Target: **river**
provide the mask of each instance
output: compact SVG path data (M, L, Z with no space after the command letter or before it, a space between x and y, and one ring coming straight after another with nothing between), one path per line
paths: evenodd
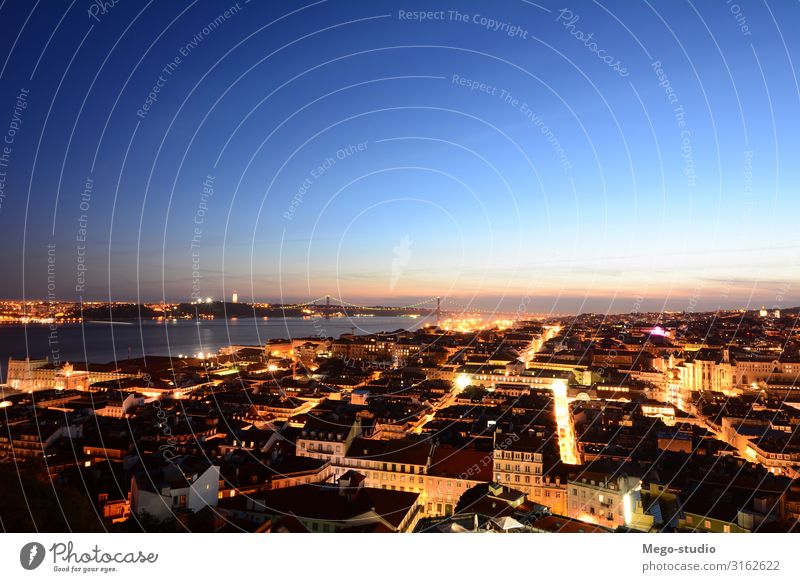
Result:
M34 359L48 357L53 361L56 355L61 361L85 361L100 363L146 355L191 355L201 352L214 352L227 345L261 345L268 339L316 337L338 337L345 333L363 334L402 329L415 329L427 322L433 322L432 318L383 317L301 318L288 318L215 320L160 322L148 320L134 322L66 324L57 326L54 334L49 325L0 325L0 369L4 379L9 357Z

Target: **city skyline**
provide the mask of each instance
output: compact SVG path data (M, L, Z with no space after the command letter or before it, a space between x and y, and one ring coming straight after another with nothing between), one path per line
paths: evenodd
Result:
M442 312L464 315L473 314L504 315L515 315L517 319L577 316L584 315L659 315L726 313L755 313L764 311L775 312L792 312L800 310L800 305L782 304L743 306L719 306L714 310L698 309L691 304L684 310L664 309L646 309L638 302L631 311L613 311L609 310L600 312L588 310L575 312L533 311L529 308L534 298L523 298L517 304L516 309L503 310L499 309L487 309L479 307L477 302L463 303L457 298L434 296L422 299L411 297L412 303L381 302L356 304L342 301L339 297L329 296L323 296L307 301L287 301L283 303L264 299L257 299L253 301L238 299L236 301L208 296L203 298L172 301L145 301L139 302L123 298L118 298L112 301L94 298L90 298L73 301L50 300L45 298L0 299L0 304L45 305L50 310L55 306L66 305L103 306L118 305L165 306L221 304L260 307L268 306L277 308L305 306L314 307L326 307L326 297L330 297L329 308L343 310L382 308L400 310L414 309L420 311L427 309L432 313L436 311L436 300L442 301Z
M0 0L0 388L0 524L11 569L59 574L247 576L265 560L268 574L293 580L365 565L383 580L460 575L447 550L495 558L537 548L534 567L484 560L486 574L521 571L562 578L574 561L574 538L558 536L360 536L366 547L355 559L350 536L262 537L272 533L649 534L593 537L580 559L601 579L669 572L770 572L788 579L797 568L786 535L800 532L800 201L800 80L799 4L773 0L700 2L665 0L483 0L226 0L222 1ZM187 543L184 533L251 533L253 537L200 536ZM411 557L410 567L385 568L399 554ZM462 560L465 575L484 572Z
M71 10L57 28L59 15L10 5L3 11L7 54L0 75L7 87L0 104L16 128L5 160L0 223L19 244L0 250L3 272L19 275L0 282L2 298L43 298L48 288L48 245L53 245L55 294L58 299L182 300L193 295L229 298L235 288L243 300L300 301L330 293L354 303L408 303L432 296L459 297L481 309L513 311L523 296L536 298L536 312L584 312L779 307L800 303L793 281L798 277L792 216L799 207L791 185L799 178L789 154L797 149L796 84L775 82L790 73L797 50L779 27L789 9L780 5L738 18L728 6L593 4L567 9L551 3L516 3L468 9L446 1L431 9L419 3L322 3L273 6L241 2L223 6L115 6L94 14ZM40 47L42 30L53 31L51 44ZM165 22L166 34L147 23Z

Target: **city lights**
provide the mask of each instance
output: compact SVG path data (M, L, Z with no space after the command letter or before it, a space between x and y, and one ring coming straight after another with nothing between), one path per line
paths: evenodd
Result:
M800 533L800 279L797 188L800 2L537 2L119 2L2 2L0 36L4 40L0 117L0 216L3 238L0 314L0 527L15 535L6 546L6 572L115 573L119 579L185 577L221 580L260 573L283 579L374 575L386 582L405 578L551 577L633 578L655 572L700 579L748 571L755 578L797 577L793 554L769 575L774 534ZM90 555L153 554L147 564L85 558ZM487 536L483 533L609 534L576 543L574 536ZM227 537L224 532L319 534L306 537L279 536ZM718 547L717 556L691 556L677 548ZM422 532L474 536L376 536ZM761 538L770 552L757 553L751 540ZM708 543L685 541L695 531Z
M462 391L470 385L471 381L469 376L465 374L461 374L456 378L455 383L457 388Z
M552 385L555 412L558 431L558 442L562 462L569 465L573 465L578 464L578 456L577 447L575 439L574 430L567 397L567 384L562 380L557 380Z

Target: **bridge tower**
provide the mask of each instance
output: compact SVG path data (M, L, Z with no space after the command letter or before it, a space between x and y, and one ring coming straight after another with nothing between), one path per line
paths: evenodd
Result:
M330 319L330 295L326 295L325 319Z
M437 303L436 312L436 323L437 327L439 326L441 313L441 297L437 296L436 299Z

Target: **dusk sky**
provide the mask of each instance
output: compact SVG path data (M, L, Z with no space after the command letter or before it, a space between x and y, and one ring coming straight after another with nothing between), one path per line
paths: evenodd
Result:
M526 295L532 311L712 310L721 307L800 305L797 217L800 211L800 90L792 65L800 61L800 40L784 27L800 18L798 3L651 2L350 2L329 0L317 2L112 2L6 0L0 4L0 44L8 59L0 64L0 129L6 154L0 167L1 295L6 298L44 298L48 291L48 260L55 261L55 295L62 300L189 300L193 292L218 299L237 290L241 301L303 301L328 294L356 303L405 305L440 294L455 304L514 311ZM412 13L436 11L422 23Z

